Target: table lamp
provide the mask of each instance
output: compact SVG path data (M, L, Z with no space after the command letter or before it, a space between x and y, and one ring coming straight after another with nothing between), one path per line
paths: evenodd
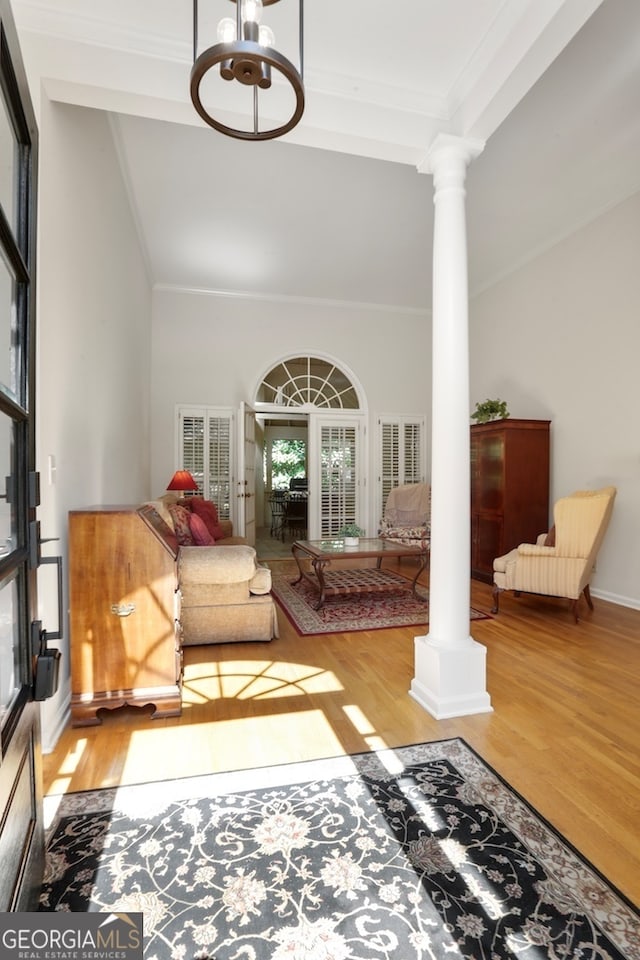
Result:
M169 491L178 491L184 493L188 491L197 491L199 486L189 471L185 470L177 470L174 474L169 484L166 489Z

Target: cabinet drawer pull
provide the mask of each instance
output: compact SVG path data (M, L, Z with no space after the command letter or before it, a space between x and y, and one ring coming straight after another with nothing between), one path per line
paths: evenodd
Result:
M126 617L135 611L136 608L134 603L116 603L111 605L111 612L116 615L120 617Z

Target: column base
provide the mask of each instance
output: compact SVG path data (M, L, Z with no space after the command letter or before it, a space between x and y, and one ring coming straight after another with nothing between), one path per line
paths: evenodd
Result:
M439 646L427 637L415 637L415 665L416 675L412 681L409 693L422 707L436 719L445 719L494 711L486 688L486 648L469 637L468 643L455 648Z

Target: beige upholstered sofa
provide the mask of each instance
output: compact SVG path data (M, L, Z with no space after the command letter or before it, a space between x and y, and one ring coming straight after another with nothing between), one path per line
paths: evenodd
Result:
M189 543L186 530L176 532L176 516L186 523L184 516L169 507L178 503L190 512L193 504L169 494L138 507L138 514L176 560L176 605L182 645L247 641L269 641L278 635L276 604L271 595L271 571L266 567L258 565L255 551L242 537L234 537L232 523L227 520L217 521L215 544L197 546L193 540ZM206 516L207 501L199 506Z
M593 491L578 491L557 501L554 507L554 525L549 533L539 535L536 544L522 544L505 555L494 560L494 613L498 612L499 596L502 591L511 590L517 595L523 592L569 599L574 619L578 621L578 600L583 594L590 609L594 610L589 587L597 555L609 522L616 494L616 487L607 487Z
M180 547L177 565L180 596L180 620L183 645L243 641L268 641L279 634L275 604L271 594L271 570L256 564L256 554L253 547L246 545Z

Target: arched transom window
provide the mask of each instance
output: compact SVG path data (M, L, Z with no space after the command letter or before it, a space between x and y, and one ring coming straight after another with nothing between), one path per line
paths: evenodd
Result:
M361 409L357 391L350 378L342 370L329 360L311 356L298 356L281 362L267 373L258 388L255 402L286 407L311 406L315 408L355 410Z

